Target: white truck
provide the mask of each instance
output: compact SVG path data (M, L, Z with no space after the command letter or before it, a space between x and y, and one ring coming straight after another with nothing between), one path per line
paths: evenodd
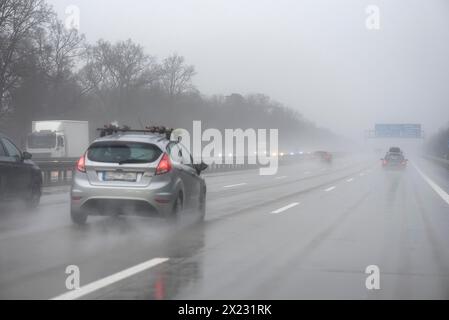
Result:
M32 121L32 132L28 135L26 143L26 150L33 155L33 158L41 159L56 158L75 158L79 157L85 152L89 145L89 128L88 121L79 121L60 120L56 121Z

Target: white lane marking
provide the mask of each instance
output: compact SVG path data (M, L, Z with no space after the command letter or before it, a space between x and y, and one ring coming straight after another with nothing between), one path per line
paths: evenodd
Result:
M246 185L248 184L246 183L239 183L241 184L237 184L224 186L224 188L232 188L241 186Z
M336 188L336 186L331 186L333 187L330 187L324 190L325 192L329 192L335 190Z
M430 186L448 205L449 203L449 194L447 193L439 186L432 180L426 175L413 163L412 163L415 168L421 176Z
M354 181L354 179L352 178L348 179L345 181L349 183Z
M81 287L81 288L73 290L53 298L50 300L74 300L86 295L117 282L134 275L156 266L169 260L169 258L155 258L150 260L129 268L114 274Z
M360 173L360 176L365 176L365 173Z
M300 203L295 202L295 203L290 204L286 206L276 210L270 213L274 214L278 214L290 209L299 205Z
M310 174L312 173L310 171L307 171L303 173L307 175Z
M278 180L287 178L287 176L279 176L281 177L277 177L274 179Z

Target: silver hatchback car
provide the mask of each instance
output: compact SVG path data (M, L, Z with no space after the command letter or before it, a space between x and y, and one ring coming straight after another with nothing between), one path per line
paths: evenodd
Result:
M193 159L189 151L179 141L171 141L162 135L156 134L124 132L116 132L111 135L100 138L94 141L83 156L78 161L73 179L71 191L71 217L73 222L77 224L85 224L89 215L117 215L128 214L164 216L168 218L177 218L181 214L187 212L196 212L200 220L204 219L206 203L206 184L200 173L208 167L204 163L194 164Z

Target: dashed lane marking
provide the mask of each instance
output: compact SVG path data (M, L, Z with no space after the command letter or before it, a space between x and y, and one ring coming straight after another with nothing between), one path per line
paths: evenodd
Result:
M278 214L288 210L299 205L301 203L296 202L291 204L290 204L286 206L276 210L270 213L274 214Z

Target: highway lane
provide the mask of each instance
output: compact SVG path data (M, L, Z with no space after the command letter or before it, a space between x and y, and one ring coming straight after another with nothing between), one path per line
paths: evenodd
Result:
M42 206L35 213L9 212L1 217L0 242L0 298L49 299L65 292L66 266L74 263L81 269L81 284L97 283L96 289L80 298L171 299L246 298L250 299L281 298L291 299L302 298L448 298L449 261L446 248L449 243L449 207L411 166L404 172L382 172L376 160L358 157L338 160L331 168L314 162L281 167L277 176L259 176L256 170L208 175L208 216L203 226L182 223L174 226L157 219L131 218L93 218L85 229L72 226L68 218L68 195L63 193L44 197ZM142 272L101 287L104 282L96 282L143 262L162 257L169 259ZM381 272L381 291L368 291L365 287L365 267L377 264ZM433 177L438 170L432 164L416 159L416 165Z
M239 225L228 219L225 224L214 224L205 235L205 246L192 257L166 265L156 272L142 274L91 297L106 298L157 298L161 291L166 293L166 298L185 299L231 298L240 299L269 299L334 298L343 299L426 298L447 299L449 294L449 263L447 250L448 240L447 231L449 226L448 207L421 179L414 169L403 172L384 172L377 168L363 173L335 184L330 192L323 190L290 199L301 204L274 216L267 213L277 206L270 206L263 212L255 210L239 217ZM381 291L368 291L365 286L365 267L373 264L379 265L381 273Z

